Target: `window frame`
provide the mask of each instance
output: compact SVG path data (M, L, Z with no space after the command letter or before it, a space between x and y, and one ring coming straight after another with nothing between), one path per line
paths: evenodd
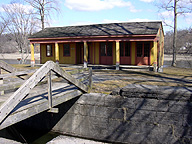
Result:
M52 44L47 44L46 47L46 57L52 57L53 55L53 48ZM50 51L50 54L48 56L48 51ZM50 50L48 50L48 48L50 45Z
M137 57L146 57L150 57L151 45L151 43L146 41L142 42L137 42L136 47L137 50L136 55ZM139 56L138 53L138 48L139 44L141 46L140 49L141 47L140 53L141 51L141 55Z
M110 57L113 56L113 43L111 42L101 42L100 45L100 56L110 56ZM104 51L102 51L102 46L104 46L103 49L104 47ZM109 49L111 49L111 53L109 53ZM105 53L102 53L103 52ZM109 55L109 54L110 54L111 55Z
M120 42L120 56L123 57L130 57L131 55L131 46L130 42ZM127 50L127 56L126 53L126 48ZM123 53L122 54L122 52L123 52Z
M103 56L107 56L107 47L106 49L107 45L106 47L106 42L101 42L100 45L100 55Z
M137 57L143 57L143 42L139 42L136 44L136 49L137 49L136 55ZM138 51L138 48L140 48L140 50ZM138 47L140 45L141 47ZM138 53L139 51L140 53ZM139 55L140 54L140 55Z
M144 42L143 46L144 48L143 57L149 57L150 55L150 42ZM147 50L147 56L146 54L146 50ZM147 46L149 47L146 47ZM147 48L147 49L146 49L146 48Z

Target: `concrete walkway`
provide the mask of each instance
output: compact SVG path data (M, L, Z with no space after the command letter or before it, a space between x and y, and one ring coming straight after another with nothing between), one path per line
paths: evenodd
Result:
M22 144L22 143L11 140L3 138L0 138L0 144Z

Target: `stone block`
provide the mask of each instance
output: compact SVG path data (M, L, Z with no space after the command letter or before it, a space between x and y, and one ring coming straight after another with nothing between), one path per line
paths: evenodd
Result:
M106 107L110 107L121 108L124 103L124 99L120 96L116 95L118 96L107 95L105 98L105 102L104 106Z
M110 130L107 134L107 136L105 138L106 141L117 143L120 142L118 143L123 143L121 142L125 143L124 138L124 131L113 131L112 133Z
M80 105L75 103L69 110L68 113L75 114L79 114L80 112Z
M122 121L125 119L126 120L126 118L124 118L124 117L126 113L126 109L124 108L110 108L112 107L108 108L108 114L107 112L108 118L123 120Z
M106 118L90 117L89 116L90 126L90 130L91 128L90 135L94 138L101 139L105 139L103 138L107 137L108 132L108 128L109 124L108 123L108 119Z
M121 103L121 107L125 108L134 109L135 109L135 98L124 98L126 97L122 98L123 102Z
M90 131L91 131L90 127L91 123L89 119L89 116L81 116L82 118L81 122L79 123L80 131L80 135L83 137L90 137L91 139Z
M151 143L174 143L176 142L178 138L176 138L174 134L174 130L172 126L170 125L164 125L158 124L160 125L156 125L152 130L150 134L149 132L147 139L145 140Z
M80 115L70 114L65 114L62 118L53 128L53 130L59 132L57 131L70 134L75 134L75 135L80 133L80 127L79 122L80 124L81 120L79 116Z
M183 115L181 114L176 113L164 112L157 112L156 119L155 117L155 121L157 124L172 125L178 125L178 126L183 124Z
M128 121L143 122L143 121L148 122L154 123L155 122L156 112L154 111L138 110L137 109L133 110L128 109L126 113L126 118Z
M123 123L124 125L123 121L117 119L113 119L109 118L108 121L108 129L107 127L108 132L110 135L116 131L121 131L119 130L123 129L124 126Z
M97 117L99 118L102 117L100 118L104 117L108 117L108 108L103 106L93 106L91 110L90 108L89 116L93 117Z
M80 115L87 116L89 116L92 112L93 110L94 112L94 105L80 104Z
M136 132L138 128L133 124L134 122L132 123L128 121L124 121L113 119L109 119L108 135L107 138L108 141L116 142L120 142L127 143L130 141L127 141L127 137L132 134Z
M85 94L81 96L77 102L77 103L82 104L97 105L104 105L105 98L107 95L99 93L88 93L90 94Z
M192 89L191 88L187 89L183 87L178 87L162 86L144 85L138 85L130 84L132 85L128 85L120 90L120 95L123 96L127 97L144 98L162 99L167 100L180 100L189 101L192 95L191 93Z
M108 119L104 118L92 117L86 116L82 117L84 118L82 122L81 120L80 127L80 129L81 135L92 139L96 139L100 140L104 139L107 135L108 121Z
M192 110L192 103L190 102L176 101L170 101L169 104L169 111L168 109L169 112L178 113L187 114L191 112Z
M135 108L138 109L148 110L157 111L166 111L168 110L169 102L170 101L162 100L153 99L143 98L136 98L134 102L135 104Z
M139 133L143 133L146 137L150 134L151 134L152 130L158 125L156 123L145 121L141 121L143 122L135 122L134 124L136 128L137 126L137 131L135 132Z
M111 95L120 95L120 92L121 88L117 88L113 90L112 89Z
M123 134L124 136L123 142L128 143L132 143L136 144L143 143L141 144L145 143L146 136L142 133L131 133L129 134L125 133Z
M187 114L183 114L183 121L182 119L183 123L183 126L188 126L186 127L191 126L192 128L192 110L191 112Z

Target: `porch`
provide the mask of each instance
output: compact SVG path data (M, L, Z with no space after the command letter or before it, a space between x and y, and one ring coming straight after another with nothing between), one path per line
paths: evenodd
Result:
M147 66L145 67L153 66L154 62L158 63L157 62L157 41L146 41L142 40L138 41L133 41L99 41L93 42L89 41L79 42L66 42L44 43L40 43L40 63L44 63L49 60L55 61L60 64L76 64L74 65L82 64L86 68L89 64L93 67L111 67L117 70L121 68L131 68L135 69L135 66ZM33 54L34 50L34 43L31 43L31 59L32 65L34 62Z

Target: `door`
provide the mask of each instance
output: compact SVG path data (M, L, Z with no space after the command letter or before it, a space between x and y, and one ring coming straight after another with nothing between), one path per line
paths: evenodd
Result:
M143 52L144 50L143 64L144 65L150 65L150 42L145 42L143 48L144 46L143 50L144 48Z
M92 46L93 44L92 43L88 43L88 63L91 64L93 63L93 54L92 56L93 52L93 48Z
M113 43L111 42L103 42L101 43L100 44L100 64L107 65L112 65L113 63L113 58L112 56L113 52L112 54L113 48Z
M83 50L84 46L83 43L76 43L76 64L83 64Z
M129 65L131 64L131 61L130 52L131 54L130 50L130 48L131 50L130 45L131 47L130 42L120 42L120 64L124 64Z
M136 47L136 64L139 65L149 65L150 63L150 42L137 42Z

